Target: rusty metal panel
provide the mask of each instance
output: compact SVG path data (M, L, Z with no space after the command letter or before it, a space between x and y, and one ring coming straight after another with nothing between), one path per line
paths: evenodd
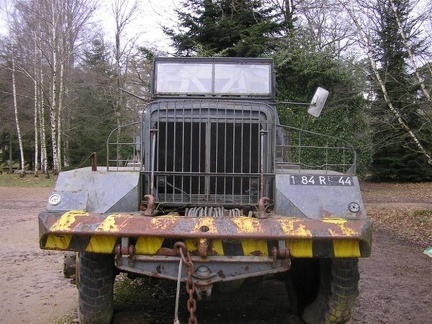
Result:
M363 219L325 218L320 220L275 216L264 219L260 219L249 217L230 217L222 218L169 216L149 217L143 216L139 213L100 214L77 211L71 211L60 215L45 213L40 214L39 218L42 228L42 234L51 232L64 233L111 235L138 236L142 235L168 237L179 237L228 238L233 237L257 239L273 239L318 237L325 238L361 238L364 227L369 225L370 221Z
M369 220L361 219L325 218L321 220L275 216L271 216L266 219L260 219L249 217L228 217L222 218L171 216L149 217L143 216L139 213L121 214L98 214L79 211L73 211L62 214L44 212L39 215L40 239L42 248L67 249L74 239L86 249L88 244L94 242L102 244L105 252L114 248L115 238L128 237L144 240L152 237L161 244L164 239L208 239L213 241L224 240L237 240L244 246L242 251L252 251L250 240L285 241L286 245L297 251L299 256L329 255L338 256L344 256L354 254L358 256L365 256L369 254L372 228ZM326 250L319 252L319 247L316 242L329 242L330 252ZM109 237L114 239L94 239L94 236ZM339 240L346 241L341 245L332 243ZM57 237L59 242L52 243ZM224 250L221 243L219 249ZM104 246L108 243L109 247Z

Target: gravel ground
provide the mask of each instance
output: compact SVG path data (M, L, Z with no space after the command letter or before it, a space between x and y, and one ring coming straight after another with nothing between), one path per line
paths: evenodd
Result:
M76 289L62 274L63 253L42 250L38 246L37 213L45 208L45 202L50 190L49 188L34 188L0 187L0 235L3 247L0 253L3 269L0 275L0 323L70 323L74 321L77 294ZM375 229L372 257L359 261L361 275L360 286L360 296L354 310L351 323L429 323L432 317L432 259L423 254L424 246L397 234L391 226L381 225ZM229 294L215 293L212 301L199 302L197 315L200 323L301 323L301 320L289 314L287 306L287 296L282 283L274 280L249 282L237 292ZM123 300L115 306L114 323L172 323L174 311L174 287L168 284L160 285L156 284L151 287L143 300ZM397 199L393 199L386 187L369 185L364 188L366 206L368 210L374 208L385 208L394 213L395 207L391 204L398 204L397 208L428 208L432 186L426 183L424 187L397 188ZM182 322L187 318L184 297L182 297L180 312ZM416 191L424 198L411 198Z

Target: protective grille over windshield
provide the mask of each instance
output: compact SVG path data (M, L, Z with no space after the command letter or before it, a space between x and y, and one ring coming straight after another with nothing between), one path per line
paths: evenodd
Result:
M165 62L158 60L155 66L155 83L153 91L155 96L166 95L171 96L186 95L225 95L272 96L272 76L271 61L268 60L252 61L219 62L215 63L211 61L193 60L187 60L180 62L175 62L169 61Z

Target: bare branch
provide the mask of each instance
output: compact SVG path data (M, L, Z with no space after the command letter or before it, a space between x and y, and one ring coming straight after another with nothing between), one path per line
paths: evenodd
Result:
M428 164L432 165L432 158L430 154L425 149L417 137L407 124L404 121L401 115L398 110L393 104L389 95L386 88L385 81L381 77L378 70L377 64L372 54L370 46L370 38L366 30L368 29L361 25L360 21L357 17L356 12L353 7L353 2L347 3L343 3L341 0L341 3L351 18L353 22L356 27L357 34L360 41L365 50L365 54L367 55L369 62L375 77L379 85L385 100L386 104L397 120L398 123L403 130L407 133L418 149L423 155L427 158Z

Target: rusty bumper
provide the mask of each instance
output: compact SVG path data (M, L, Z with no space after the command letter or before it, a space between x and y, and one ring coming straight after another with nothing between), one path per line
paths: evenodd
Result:
M318 220L273 215L265 219L246 217L231 217L227 218L168 216L147 217L139 213L97 214L80 211L70 211L63 213L44 212L39 215L40 248L44 249L93 252L102 253L114 253L125 238L133 248L135 255L161 255L164 248L169 246L170 242L183 240L192 254L197 250L198 241L205 239L209 242L209 255L220 256L232 256L241 255L245 256L270 255L273 246L289 248L291 257L365 257L370 255L371 249L372 223L365 219L326 218Z

